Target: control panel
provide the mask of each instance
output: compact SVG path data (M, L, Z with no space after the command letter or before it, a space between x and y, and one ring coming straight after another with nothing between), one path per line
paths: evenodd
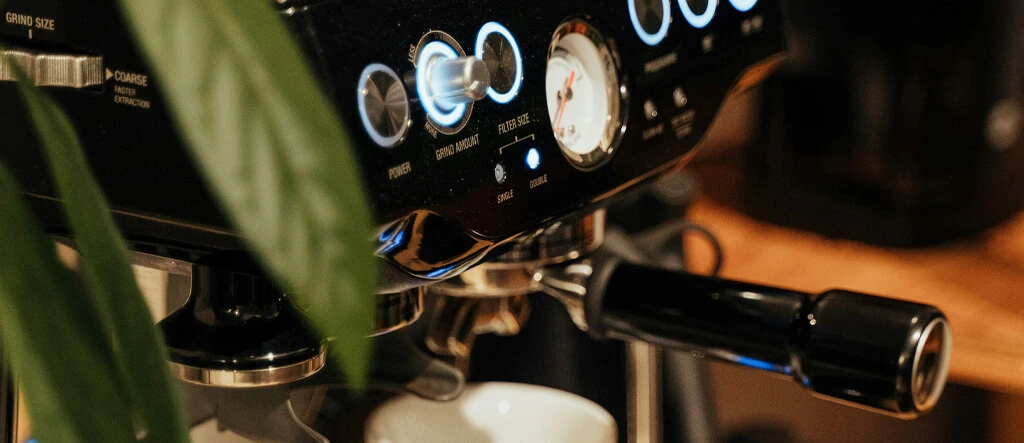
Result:
M595 207L612 196L683 162L704 135L728 94L774 60L783 48L780 0L692 0L522 1L514 4L493 0L448 4L418 0L362 2L327 0L312 2L277 2L283 20L290 23L350 130L380 225L380 255L404 275L429 280L444 278L470 267L518 236ZM49 86L75 120L93 165L129 236L139 242L203 249L231 248L237 243L173 132L155 83L121 25L110 26L119 14L109 1L8 1L0 8L0 40L11 54L35 64L36 84ZM41 169L32 134L25 134L18 101L0 65L0 132L23 134L0 140L5 163L13 163L27 191L45 201L54 195ZM36 26L39 16L49 21L49 31Z
M780 2L769 0L628 0L624 1L523 2L513 6L499 1L475 1L471 8L441 7L421 2L319 3L297 12L317 31L315 44L341 110L360 125L354 128L362 149L360 155L382 220L396 224L382 234L382 253L409 273L428 278L443 278L503 241L593 205L682 161L701 140L725 99L744 73L782 51ZM370 16L401 18L370 35L353 31Z

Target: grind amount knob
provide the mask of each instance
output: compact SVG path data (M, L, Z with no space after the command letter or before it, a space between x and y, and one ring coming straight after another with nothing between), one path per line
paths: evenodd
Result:
M438 106L443 109L450 109L464 103L480 100L487 96L487 91L490 86L490 74L485 62L475 57L463 57L453 58L435 57L426 66L428 83L427 88L431 97Z

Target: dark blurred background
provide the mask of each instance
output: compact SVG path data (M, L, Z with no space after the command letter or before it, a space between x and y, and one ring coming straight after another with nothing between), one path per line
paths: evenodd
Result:
M687 216L715 232L724 247L723 277L772 284L812 292L841 287L932 304L947 312L955 335L951 383L935 411L915 421L901 421L810 397L799 386L740 367L710 365L721 435L734 442L889 442L1024 441L1024 190L1024 3L1016 0L863 2L790 0L790 55L783 67L762 85L730 102L690 168L701 190ZM697 272L710 270L714 251L696 236L686 242L688 261Z

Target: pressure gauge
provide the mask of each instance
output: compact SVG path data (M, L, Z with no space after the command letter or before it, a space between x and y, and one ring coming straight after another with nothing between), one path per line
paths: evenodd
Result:
M613 52L604 37L590 24L581 20L572 20L561 25L555 33L549 52L545 83L547 105L552 129L563 154L577 169L588 170L598 167L610 158L621 138L624 128L626 106L623 102L625 91L619 77Z

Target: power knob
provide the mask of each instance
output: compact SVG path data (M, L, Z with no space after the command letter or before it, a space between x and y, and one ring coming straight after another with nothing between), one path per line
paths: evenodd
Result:
M410 112L408 98L402 83L397 74L390 68L382 64L373 63L367 66L360 75L357 91L357 99L358 109L365 131L376 144L384 148L391 148L402 142L410 126Z
M429 118L439 126L450 127L458 124L466 113L468 104L486 97L490 82L490 73L485 63L476 57L461 56L451 45L441 41L433 41L424 46L417 59L416 84L417 94Z

